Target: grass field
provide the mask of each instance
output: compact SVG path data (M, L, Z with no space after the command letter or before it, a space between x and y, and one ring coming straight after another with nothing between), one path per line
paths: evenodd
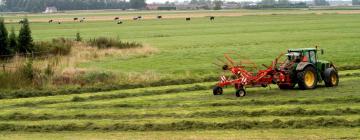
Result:
M284 52L289 48L296 48L313 47L317 45L324 49L326 53L321 58L330 60L336 62L336 66L347 66L360 65L360 57L357 51L360 42L358 38L360 33L359 23L360 15L356 14L321 14L323 15L312 14L290 15L241 16L239 17L217 17L215 21L211 22L206 18L196 18L187 23L184 19L174 19L131 21L127 21L122 25L118 25L113 21L96 21L85 23L76 23L70 22L61 24L35 23L31 25L35 40L45 40L58 37L75 37L76 32L80 32L84 39L99 36L106 36L117 37L124 40L138 41L160 49L158 54L143 58L137 58L125 60L118 59L111 57L86 63L79 64L80 67L102 70L108 70L116 72L140 72L149 71L157 73L178 74L183 75L188 73L193 74L203 74L214 73L217 68L212 63L225 52L234 51L240 53L242 57L247 58L259 63L269 64L280 52Z
M183 18L148 19L137 21L126 20L121 26L110 20L91 20L85 23L65 22L61 24L49 24L45 22L36 22L31 24L32 29L35 40L47 40L58 37L69 37L74 38L76 32L80 32L83 38L88 39L92 37L103 36L117 37L124 40L141 42L157 49L157 53L144 57L133 57L124 59L113 56L104 57L94 61L79 63L76 67L104 71L111 71L115 73L137 73L150 72L156 75L173 77L175 79L186 77L197 77L216 76L220 71L218 67L212 64L218 57L222 57L223 53L235 50L244 57L259 63L269 64L277 55L289 48L298 48L311 47L318 45L325 50L325 54L320 58L331 61L344 70L340 72L341 79L339 87L327 88L322 85L317 90L280 90L275 86L268 88L249 88L247 97L241 98L235 98L233 88L227 88L223 96L213 96L211 89L215 82L207 82L178 85L168 85L153 87L64 95L0 100L0 139L46 139L50 137L56 139L243 139L360 139L360 101L358 84L360 80L359 75L360 55L358 50L360 43L360 15L352 10L353 14L339 14L340 11L267 10L236 10L234 11L207 11L193 12L197 16L187 23ZM61 17L65 14L71 18L72 14L111 17L114 13L98 12L92 14L84 12L55 15ZM233 16L218 16L215 21L211 22L205 17L198 16L207 14L220 15L225 13ZM29 19L35 21L40 21L52 15L28 15ZM179 14L184 17L192 12L170 12L165 14ZM160 13L155 12L141 13L150 17ZM132 16L139 13L122 13ZM18 27L17 23L7 25ZM249 13L241 16L236 15L240 13Z

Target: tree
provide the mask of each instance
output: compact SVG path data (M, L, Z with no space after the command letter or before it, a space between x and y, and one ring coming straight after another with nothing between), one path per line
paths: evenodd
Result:
M360 0L352 0L352 5L360 5Z
M130 2L131 8L138 9L142 9L146 7L146 3L145 0L130 0Z
M191 0L190 4L198 4L199 3L198 0Z
M275 5L276 4L275 0L262 0L261 3L262 5L271 6Z
M214 10L218 10L222 9L223 2L219 0L215 0L214 3L215 7L214 5Z
M9 36L9 49L11 49L12 53L19 51L17 49L17 39L14 28L12 28Z
M2 18L0 18L0 55L7 55L11 54L11 52L8 47L8 32L5 26L4 19Z
M325 6L330 4L325 0L314 0L314 4L317 6Z
M31 30L29 26L29 22L27 18L26 17L23 21L22 26L19 32L18 41L18 49L19 53L29 53L33 51L33 45L34 47L33 40L31 34Z
M290 4L289 0L278 0L278 4L281 5L290 5Z

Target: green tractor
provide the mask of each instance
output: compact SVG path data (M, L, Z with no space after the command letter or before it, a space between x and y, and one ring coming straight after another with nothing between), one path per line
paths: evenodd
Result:
M285 74L281 75L281 76L285 77L283 81L276 81L280 89L292 89L298 83L299 88L304 90L308 89L312 89L316 88L318 83L324 81L326 87L330 87L337 86L339 82L339 78L337 69L332 62L321 60L319 60L318 55L318 50L322 54L324 53L323 49L319 50L316 48L306 48L302 49L289 49L287 55L286 53L287 58L285 62L281 64L276 70L281 71Z

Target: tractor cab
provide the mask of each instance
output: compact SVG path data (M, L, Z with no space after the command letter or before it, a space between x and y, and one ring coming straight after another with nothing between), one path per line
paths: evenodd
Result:
M287 54L286 55L288 56L288 60L296 63L303 62L307 62L311 63L315 65L317 61L317 49L315 48L306 48L302 49L289 49Z

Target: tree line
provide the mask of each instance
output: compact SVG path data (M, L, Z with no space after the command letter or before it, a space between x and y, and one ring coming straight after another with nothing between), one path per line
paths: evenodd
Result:
M128 1L122 0L5 0L5 1L4 5L0 7L1 12L2 11L19 12L17 11L36 12L40 12L45 11L46 7L50 7L54 6L55 7L59 10L85 10L106 9L131 9L129 8L138 9L142 9L146 7L146 1L144 0L132 0Z
M4 22L4 18L0 18L0 57L1 59L5 59L13 56L14 54L19 53L21 54L26 53L32 53L34 49L34 45L32 35L31 37L31 32L28 19L23 19L21 23L22 24L18 34L17 36L14 29L15 28L11 28L10 34L9 34Z

